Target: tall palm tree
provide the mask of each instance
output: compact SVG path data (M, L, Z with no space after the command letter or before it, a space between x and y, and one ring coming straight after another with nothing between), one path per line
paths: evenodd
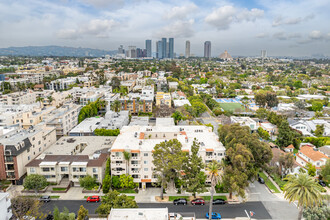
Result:
M128 170L129 166L129 161L131 158L131 153L127 151L124 151L123 154L124 154L124 158L126 161L126 174L129 174Z
M284 187L284 198L289 200L289 202L293 202L297 200L299 209L298 220L302 219L302 214L304 206L316 206L322 203L321 188L319 184L311 177L307 174L302 173L297 176L291 175L285 179L289 180L288 181L288 182Z
M119 112L121 108L121 102L119 100L115 100L115 101L111 103L110 107L112 111Z
M211 188L210 192L211 194L209 210L209 220L211 220L212 219L213 197L215 191L215 187L218 182L220 177L220 173L219 171L221 168L221 164L214 160L212 162L208 164L206 169L211 180Z

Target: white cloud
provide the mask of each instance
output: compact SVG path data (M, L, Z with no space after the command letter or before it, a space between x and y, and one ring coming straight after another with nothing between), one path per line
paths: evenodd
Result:
M111 30L116 27L118 23L113 20L107 20L95 19L93 20L92 20L88 23L83 25L82 24L80 28L74 29L63 29L58 31L57 33L57 37L63 39L76 39L81 38L85 35L95 36L96 37L101 38L108 37Z
M268 37L268 34L266 33L259 33L255 36L258 38L264 38Z
M118 7L123 6L125 2L124 0L80 0L80 1L89 5L91 5L97 8L110 7L108 6Z
M321 31L315 30L311 32L310 31L309 38L313 40L318 40L323 38Z
M303 17L284 18L281 16L277 17L273 22L272 26L275 27L283 25L295 25L304 22L308 21L314 18L314 14L310 14L310 15Z
M279 40L286 40L287 38L286 34L284 33L286 32L276 32L278 33L274 33L273 36L275 38Z
M181 6L176 6L171 8L170 10L165 13L164 18L169 19L183 19L187 18L188 15L193 13L199 8L193 3L189 3L189 4Z
M234 6L226 5L228 6L223 6L214 10L214 11L205 18L205 22L215 27L219 30L224 30L229 28L231 24L235 22L250 21L254 21L258 18L262 17L264 15L264 11L259 9L254 8L250 10L246 9L241 9L233 7Z
M165 37L184 38L188 38L193 36L194 35L194 31L192 27L194 23L194 21L195 20L191 19L187 21L179 20L163 28L155 34L155 37L162 38L160 37Z

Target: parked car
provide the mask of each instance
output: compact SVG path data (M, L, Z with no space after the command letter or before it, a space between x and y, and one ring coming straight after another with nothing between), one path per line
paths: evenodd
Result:
M264 184L265 184L265 182L263 178L261 177L259 177L258 180L259 183Z
M200 198L197 198L191 201L192 205L205 205L205 200Z
M41 196L39 199L40 201L45 202L50 202L51 200L50 196Z
M174 205L178 205L182 204L183 205L187 205L187 200L184 198L178 198L180 199L175 199L173 202Z
M178 220L183 216L181 214L177 213L169 213L169 220Z
M210 219L221 219L221 217L220 213L214 212L212 212L212 218ZM209 216L209 213L206 213L206 217L208 220Z
M220 205L225 204L228 202L226 200L222 199L214 199L212 203L215 205Z
M322 187L326 187L326 183L322 180L319 180L318 182Z
M100 202L100 196L90 196L87 198L87 202Z

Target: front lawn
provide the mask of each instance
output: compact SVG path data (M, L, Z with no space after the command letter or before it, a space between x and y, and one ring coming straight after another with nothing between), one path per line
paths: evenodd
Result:
M52 191L66 191L68 189L66 188L52 188Z
M188 202L190 196L169 196L169 201L174 201L176 199L182 198L186 198Z
M130 198L134 200L135 198L135 196L128 196L126 197Z
M259 176L264 179L265 183L268 187L269 188L274 192L276 193L280 193L280 192L277 187L273 184L263 172L261 172L260 171Z
M286 183L286 181L282 180L280 176L276 174L272 174L271 176L273 179L277 184L280 188L282 191L283 189L283 188Z
M60 198L60 196L50 196L51 199L56 199Z

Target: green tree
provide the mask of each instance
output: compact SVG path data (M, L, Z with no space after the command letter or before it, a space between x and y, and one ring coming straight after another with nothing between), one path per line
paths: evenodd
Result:
M297 177L293 175L289 175L286 179L288 181L284 187L284 198L288 200L289 200L290 204L292 202L298 201L299 212L298 219L300 220L302 217L303 208L306 206L311 207L319 205L322 201L321 196L321 186L311 177L306 174L298 174L298 176Z
M308 175L312 176L313 178L316 174L316 168L313 164L309 163L307 163L305 167L306 167Z
M116 77L114 77L111 79L110 86L112 86L112 90L118 89L119 90L121 84L119 79Z
M270 136L268 132L261 127L260 128L259 126L258 131L259 136L265 140L269 140Z
M328 159L325 165L321 167L321 174L322 180L326 182L328 184L330 184L330 160Z
M135 183L133 177L130 175L126 174L122 174L119 178L120 180L120 184L121 188L133 189L136 188L138 183Z
M281 148L289 146L291 144L295 145L295 139L297 139L300 137L299 133L296 132L291 129L287 120L282 120L282 121L279 127L278 128L278 134L276 142Z
M265 108L259 108L256 112L256 117L260 119L262 119L262 120L267 118L268 112Z
M202 159L198 154L200 146L196 139L195 139L191 147L191 154L187 157L185 159L183 165L183 171L185 174L183 178L183 179L185 183L185 187L187 188L186 192L191 192L196 199L196 193L202 193L206 191L205 184L206 179L207 177L203 171L202 171L204 168L204 164Z
M288 174L288 170L289 172L293 167L295 163L295 158L293 154L291 153L282 153L279 158L279 162L278 160L280 166L278 167L280 168L279 171L281 175L281 176L286 175Z
M213 219L212 218L212 216L213 202L212 204L214 194L215 192L215 187L219 181L220 177L219 172L220 174L219 170L221 169L221 166L217 161L213 160L212 162L208 164L206 169L208 172L211 183L211 187L210 191L211 195L209 209L209 220Z
M321 220L330 219L330 207L328 207L328 206L324 204L320 206L310 207L306 207L303 211L303 217L307 220Z
M115 191L109 191L109 193L105 195L102 199L102 201L101 205L94 211L100 215L107 215L109 214L111 209L114 208L138 208L136 201L134 199L130 198L124 194L120 194L119 192Z
M77 220L85 220L86 217L88 217L88 210L86 208L85 209L83 205L81 205L78 212Z
M80 178L79 177L79 182L80 186L84 188L85 189L91 190L96 184L96 179L89 175L84 176L86 177Z
M54 220L60 220L60 212L57 206L55 206L53 212L53 214Z
M298 80L294 82L293 85L295 87L298 89L303 87L303 85L301 81L299 80Z
M125 161L126 161L126 174L130 173L129 172L129 163L132 156L130 152L126 151L123 152L123 153Z
M120 179L119 176L112 176L112 181L111 181L113 188L118 189L121 187Z
M103 193L108 193L110 189L111 183L111 177L108 173L103 180L102 189L103 189Z
M51 105L53 101L53 97L52 96L48 96L47 98L50 105Z
M175 111L172 115L173 120L174 119L176 125L182 118L183 118L181 113L179 111Z
M47 182L47 178L46 180L45 176L37 174L30 174L24 179L24 183L23 184L24 188L30 190L34 190L37 195L38 191L44 188L48 185Z
M317 111L322 111L323 107L323 103L320 101L314 101L313 100L311 109L316 112Z
M39 201L35 198L31 197L24 197L18 196L11 199L11 206L12 212L14 217L18 219L23 219L24 216L26 216L37 219L42 219L46 217L46 215L40 211L41 209L41 205Z
M300 100L297 101L293 104L299 109L304 110L306 106L306 103L304 101Z
M315 129L314 134L318 137L319 137L323 136L324 130L324 124L320 125L316 125L316 131Z
M182 169L182 164L186 156L186 155L182 150L182 144L176 139L172 139L174 140L165 141L158 144L154 147L154 151L152 152L153 158L153 163L155 167L154 170L154 175L157 175L158 182L161 187L161 199L163 199L163 191L166 186L167 182L169 182L179 175L179 173Z
M119 100L115 100L115 101L111 103L110 108L112 111L119 112L121 110L121 106L122 106L120 101Z
M70 213L68 209L65 207L64 208L63 212L60 213L60 217L58 218L61 220L75 220L75 213Z

